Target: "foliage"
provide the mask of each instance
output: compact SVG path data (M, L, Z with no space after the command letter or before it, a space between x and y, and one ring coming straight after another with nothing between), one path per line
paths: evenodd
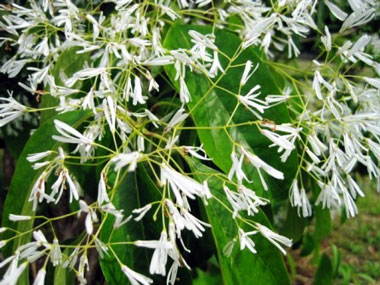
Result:
M330 254L320 251L321 241L328 236L332 228L331 211L342 211L342 220L354 217L358 212L355 200L365 193L356 181L357 171L366 172L371 179L380 176L380 88L379 39L358 30L378 17L379 5L371 0L330 1L302 0L258 1L233 0L219 1L111 0L107 1L42 0L1 6L1 45L4 49L1 71L8 79L18 82L17 95L0 98L0 123L3 140L18 161L2 212L0 247L4 258L0 265L4 273L0 284L30 284L31 276L35 285L53 282L58 284L96 282L91 272L99 272L108 284L201 284L213 282L227 284L291 284L295 276L295 261L290 256L284 259L288 247L300 248L301 255L313 255L313 261L318 267L313 284L329 284L342 272L340 252L333 246ZM22 131L12 133L12 124ZM29 274L31 265L39 272Z

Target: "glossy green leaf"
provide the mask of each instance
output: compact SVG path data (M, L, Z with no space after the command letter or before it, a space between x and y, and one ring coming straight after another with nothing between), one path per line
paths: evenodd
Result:
M288 202L287 216L282 228L281 233L281 234L286 236L290 238L295 242L299 241L302 238L305 227L307 225L307 221L303 218L298 216L298 212L296 207L292 207Z
M123 209L125 217L130 215L133 209L142 207L140 200L140 194L136 179L136 173L129 173L125 171L120 178L115 180L112 176L108 178L109 181L114 180L116 184L111 191L113 205L118 209ZM101 240L106 243L126 242L145 239L145 234L143 226L141 222L136 222L133 220L129 222L117 229L113 229L114 220L113 216L108 215L104 222L100 236ZM145 274L150 262L147 250L127 244L116 244L111 246L114 251L122 262L134 270ZM125 275L121 270L118 262L114 255L109 251L100 262L103 273L108 284L129 284Z
M332 245L331 247L332 253L332 261L333 275L334 277L338 276L339 270L341 263L341 255L339 251L339 250L336 245Z
M324 210L321 205L318 206L314 207L315 217L315 228L314 235L315 239L319 241L323 239L329 235L332 229L332 225L331 218L330 210L326 208Z
M213 79L209 79L201 73L186 71L186 83L191 95L191 101L187 104L192 118L198 129L198 134L203 147L216 165L226 173L230 170L232 162L230 156L233 146L229 136L238 141L262 159L277 169L283 172L286 180L277 180L264 174L267 183L270 190L268 193L264 191L257 172L247 161L244 166L245 171L253 182L250 187L256 191L259 195L273 197L277 199L286 199L291 181L295 175L297 163L296 150L291 154L286 163L281 163L278 152L273 148L269 148L271 142L261 134L258 128L255 124L240 126L235 126L250 121L257 121L256 117L241 104L229 124L234 127L223 128L228 122L237 104L237 98L230 92L238 93L241 78L246 61L251 60L254 65L258 63L259 67L243 88L241 94L245 94L256 84L261 84L261 99L270 94L281 94L280 90L283 83L274 79L274 74L266 63L263 55L258 49L248 48L237 55L242 41L235 35L227 31L215 29L215 44L228 58L219 53L219 57L225 72ZM167 49L190 48L192 44L188 32L192 29L204 34L212 33L211 27L174 24L168 32L164 44ZM290 122L288 111L283 103L267 110L264 115L265 119L273 121L278 124ZM175 79L175 70L173 66L168 66L166 71L173 84L178 88L179 84Z
M75 284L75 272L69 268L65 268L60 264L54 268L54 280L53 284ZM68 258L73 251L75 249L72 247L68 247L62 252L63 254L63 263L66 259L64 258ZM70 242L66 242L66 244L68 244L75 245L79 243L83 237L83 233L75 239Z
M313 285L327 285L331 284L333 275L333 271L331 259L325 254L323 254L320 261L315 277Z
M76 128L82 124L85 120L89 118L90 113L85 111L76 111L68 113L62 114L50 119L39 127L28 141L19 158L9 191L6 198L3 211L3 220L1 225L12 228L20 232L28 232L33 226L33 220L18 222L13 222L9 220L9 214L34 215L32 208L32 203L28 201L32 188L42 171L42 170L33 171L31 163L26 160L28 154L57 149L60 143L52 139L52 135L58 134L54 126L54 118L62 121ZM9 242L2 250L7 257L12 254L19 245L27 243L31 238L31 232ZM22 275L19 284L26 284L28 278L26 273ZM11 233L8 231L3 234L3 239L11 238Z
M30 134L31 126L27 124L23 124L23 130L18 132L17 135L7 135L2 138L4 141L7 149L11 155L13 159L17 161L24 147L30 136Z
M221 284L222 282L221 276L220 276L219 272L211 274L209 272L205 272L197 268L196 270L197 274L198 275L196 279L193 280L193 284L196 285L204 285L217 284Z
M143 206L151 202L157 201L162 199L162 192L160 189L152 179L152 177L147 168L145 164L140 164L136 171L137 171L137 180L139 191L144 194L140 196L140 201L142 206ZM162 228L161 224L153 220L153 214L149 214L141 221L143 222L146 236L150 239L158 238L161 233Z
M315 251L315 255L317 256L319 255L318 250L319 252L319 246L315 239L314 240L313 236L308 233L307 233L303 236L301 249L300 254L300 256L306 256L310 254L314 251Z
M186 159L195 174L195 178L202 181L212 175L208 180L209 186L214 198L208 200L208 204L205 208L209 222L212 226L212 231L218 254L218 256L224 284L266 284L290 284L288 274L282 257L280 251L276 248L266 239L259 234L252 236L252 240L256 243L257 254L253 254L247 249L241 251L237 249L234 250L231 257L226 257L223 253L223 249L227 243L237 236L237 232L236 221L232 218L232 214L223 205L228 205L228 201L224 193L222 186L222 181L216 176L218 172L202 164L195 160ZM270 227L268 220L263 212L259 210L259 213L255 214L251 219L264 225ZM252 228L247 228L246 231L250 230ZM239 247L238 243L235 247Z

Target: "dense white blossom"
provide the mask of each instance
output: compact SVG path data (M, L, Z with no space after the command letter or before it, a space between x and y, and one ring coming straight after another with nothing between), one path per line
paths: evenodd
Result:
M0 126L12 130L21 125L20 121L50 110L62 115L43 124L52 124L55 146L51 149L41 148L40 152L27 154L26 158L36 175L27 198L33 213L27 215L11 213L7 218L13 223L29 223L42 217L34 214L42 203L58 204L67 201L72 212L58 218L83 219L84 239L68 254L55 232L45 236L39 224L26 233L32 233L33 240L20 245L12 255L0 263L0 268L8 266L0 284L15 284L28 265L42 258L47 260L35 276L34 285L44 284L46 276L46 262L74 270L79 284L86 284L85 273L90 270L87 249L96 248L100 258L110 255L115 257L131 285L149 285L154 281L123 264L113 246L113 240L104 240L101 234L105 224L112 220L111 228L115 231L126 225L148 221L158 223L162 235L156 240L126 240L125 245L153 249L148 273L166 276L168 284L175 284L179 266L190 269L180 252L189 250L185 245L183 231L189 231L194 238L201 238L211 225L202 219L193 200L200 199L206 209L220 203L236 224L222 250L226 256L232 256L235 247L260 255L254 239L265 238L283 253L292 245L292 240L275 232L270 227L242 218L256 215L262 206L269 204L274 185L282 185L292 207L296 207L299 216L310 217L313 213L312 201L324 208L345 208L346 217L354 217L358 212L355 200L366 195L354 176L357 166L365 167L370 178L380 180L380 77L378 36L364 33L361 28L375 18L378 11L375 0L348 0L345 6L342 1L326 0L301 0L257 1L235 0L213 1L209 0L145 1L118 0L98 1L85 6L83 1L65 0L30 1L25 7L15 4L1 6L0 29L5 32L0 39L0 45L12 49L12 55L4 58L0 71L14 80L21 80L18 85L34 99L32 106L11 92L0 98ZM172 24L177 21L191 24L189 30L176 40L181 48L171 48L164 38ZM150 188L160 197L152 201L139 198L135 208L121 209L118 190L134 202L137 187L139 196L145 194L141 189ZM74 168L79 164L96 168L95 196L84 194L93 187L80 180L82 173ZM220 38L218 31L224 29L234 32L241 40L234 54L218 45L227 39ZM310 62L310 68L305 69L294 60L303 53L311 40L319 56ZM317 24L319 5L325 5L334 25L326 25L322 31ZM80 125L71 125L65 115L72 111L81 111ZM214 172L203 172L192 166L195 162L212 167ZM102 3L112 2L112 13L102 11ZM268 86L263 74L273 77L277 86ZM260 61L249 55L260 51L263 55ZM230 71L235 78L226 84L225 77ZM302 63L314 55L314 50L302 57ZM191 79L199 75L205 79L194 84ZM214 103L219 100L223 110L214 109ZM210 113L217 122L207 125ZM0 240L0 248L8 245L9 240ZM65 70L66 59L74 70ZM230 117L222 118L223 111L229 112ZM218 152L222 152L225 158L222 164ZM217 142L221 134L226 142ZM140 185L140 177L146 177L146 181ZM284 85L276 76L286 79ZM34 108L41 98L43 104ZM229 21L236 18L239 25ZM254 138L244 137L252 132ZM57 218L47 220L51 225Z

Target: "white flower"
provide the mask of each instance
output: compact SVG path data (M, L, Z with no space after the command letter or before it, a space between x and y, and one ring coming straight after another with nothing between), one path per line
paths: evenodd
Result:
M326 51L330 52L332 47L331 40L331 35L329 31L328 26L325 26L325 36L323 36L321 37L321 41L324 45L326 49Z
M93 26L93 41L97 40L96 39L99 35L99 30L100 26L99 24L93 16L89 14L87 14L86 17L92 24Z
M202 145L198 147L192 146L182 146L183 149L185 154L189 153L190 154L195 157L201 160L213 160L209 158L208 158L206 153L204 149L203 150ZM197 153L200 152L201 152L201 154Z
M102 242L99 238L96 237L95 240L95 246L98 253L101 259L105 258L104 257L104 254L107 254L108 248L106 244Z
M374 78L364 77L363 79L368 83L374 87L380 90L380 78Z
M357 183L356 182L349 174L347 177L348 187L350 191L351 196L356 200L357 194L362 197L364 197L364 194Z
M0 102L2 101L6 103L0 103L0 127L2 127L13 120L21 116L25 113L26 109L27 108L23 105L17 102L13 97L7 98L0 97Z
M105 179L106 174L102 172L100 176L100 179L98 187L98 194L97 201L100 206L104 203L102 202L108 202L110 201L108 196L106 186Z
M211 227L211 225L200 220L194 216L188 211L183 208L181 209L181 213L184 219L185 228L193 232L194 236L197 238L202 237L203 233L205 230L204 226L209 227Z
M27 155L27 160L30 162L35 162L44 158L48 156L53 152L49 150L49 151L42 152L38 153L30 154Z
M190 93L185 82L184 78L181 75L180 80L180 93L179 91L180 99L181 103L188 103L190 100Z
M217 50L214 50L213 55L213 62L208 74L211 78L215 77L218 73L218 71L219 71L223 73L224 71L224 70L219 60L218 54Z
M163 231L159 240L157 241L136 241L135 244L137 246L151 248L155 249L152 257L149 270L150 274L159 274L163 276L167 275L166 274L166 266L168 254L169 250L173 249L173 244L167 240L167 232Z
M33 208L32 206L33 211L36 211L38 202L40 202L41 203L45 198L49 204L49 202L53 202L56 200L45 193L45 182L47 178L50 175L48 174L45 169L33 185L31 193L28 200L30 202L34 201L33 202Z
M179 252L177 248L176 247L169 251L169 255L173 261L173 263L169 270L168 274L167 275L167 284L169 284L174 285L176 281L176 278L179 266L187 268L188 270L192 270L191 269Z
M265 97L265 101L269 104L272 104L269 106L273 106L284 102L288 100L292 91L292 88L288 86L286 86L283 91L283 94L279 95L270 94Z
M358 210L354 200L353 199L348 191L342 191L343 195L343 200L346 210L346 215L348 218L353 217L354 217L358 214Z
M235 152L236 151L232 151L231 155L232 165L228 175L228 179L231 180L235 174L239 184L241 184L243 180L249 181L242 168L242 167L244 160L244 155L241 156L239 160Z
M195 1L198 7L203 7L211 3L213 1L211 0L197 0Z
M336 189L329 184L325 184L323 183L318 181L318 184L321 189L321 191L315 203L318 206L321 202L323 208L329 208L337 206L341 204L341 201L337 192L336 193Z
M142 157L140 153L137 151L134 152L126 153L119 154L115 156L115 157L111 159L111 162L115 163L115 171L117 171L129 164L128 171L132 172L136 169L138 160Z
M276 145L281 148L287 150L292 150L295 148L294 144L293 144L289 141L289 137L286 135L280 135L276 133L272 132L268 130L261 130L261 133L274 143L272 144L275 145Z
M338 19L341 21L343 21L347 18L348 14L340 9L338 6L327 0L324 1L326 5L329 9L332 14Z
M87 256L87 252L84 252L82 256L81 256L79 261L78 272L76 273L76 277L77 277L80 283L80 285L84 285L88 283L84 277L85 269L86 268L88 272L89 270L89 265Z
M148 117L152 124L157 128L160 127L157 125L161 124L160 120L151 112L147 109L145 109L145 113Z
M152 204L148 204L143 207L138 209L134 209L132 212L132 213L136 214L140 214L135 218L135 221L140 221L146 214L151 208L152 206Z
M87 215L85 221L85 227L88 235L91 235L93 231L93 223L98 221L98 219L96 213L92 208L88 206L86 202L82 200L79 201L80 210L78 213L78 217L82 211L83 212L87 213Z
M248 30L244 38L245 38L242 47L244 49L254 44L256 44L261 43L259 39L261 35L267 33L278 20L276 13L273 13L271 16L267 17L261 17L255 21L250 25L248 25L247 30Z
M160 180L163 185L169 184L176 198L176 202L181 206L185 206L184 200L182 197L181 193L185 194L187 198L195 199L195 195L202 196L204 190L203 185L193 179L178 172L173 169L165 164L161 164L161 176Z
M286 255L286 251L281 247L281 244L285 246L290 247L292 246L292 240L284 236L282 236L270 230L270 229L263 225L257 223L256 226L257 226L257 230L274 245L285 255Z
M146 97L142 95L142 87L141 80L139 77L135 76L134 81L134 88L132 93L130 94L133 99L132 105L137 105L137 103L141 104L145 104L146 100L145 102Z
M293 53L296 58L300 53L300 52L293 40L291 36L288 36L288 58L291 58Z
M82 104L82 106L84 110L89 109L91 109L95 115L97 113L96 111L94 99L94 90L93 86L84 98Z
M5 273L2 280L0 282L1 285L16 285L18 280L20 276L28 265L28 262L23 262L19 267L17 264L18 259L14 258L11 265L10 265L8 269Z
M9 214L9 220L12 221L16 222L17 221L24 221L31 220L32 218L31 216L21 215Z
M362 11L362 10L367 9L371 6L369 5L373 5L375 2L371 0L367 1L368 0L348 0L348 2L353 11L358 12Z
M307 146L305 149L306 152L314 163L317 164L321 163L320 162L320 159L317 157L315 153L311 151Z
M126 276L128 278L132 285L148 285L154 282L153 281L153 280L141 274L134 271L125 265L121 265L121 269Z
M115 131L116 117L117 117L116 113L117 105L113 98L111 96L107 96L107 98L103 100L102 106L103 106L104 115L111 131L113 134Z
M57 266L58 264L62 263L62 255L59 244L58 245L58 241L56 238L53 240L53 244L51 245L51 249L50 258L53 265L53 266Z
M311 134L310 133L307 137L307 141L308 141L312 149L313 153L314 153L318 156L319 156L328 149L325 144L323 144L315 133Z
M54 120L54 123L57 130L62 136L53 135L52 137L54 140L66 143L81 144L89 144L90 146L94 142L84 136L76 130L67 124L58 120Z
M49 247L48 242L46 238L41 230L36 230L38 231L33 231L33 238L37 241L39 246L42 246Z
M34 285L43 285L45 284L45 280L46 272L45 268L41 268L38 272L33 284Z
M191 41L196 44L199 44L204 45L204 46L213 50L217 50L217 48L215 44L213 42L214 35L204 35L194 30L190 30L189 33L192 39Z
M130 38L128 39L129 43L130 43L135 46L141 48L145 48L146 46L150 46L151 44L152 43L148 40L137 38Z
M169 65L173 63L174 59L172 56L162 56L158 57L149 59L143 63L146 65L151 66L162 66Z
M364 9L360 11L356 12L356 11L351 14L351 15L347 17L342 26L339 32L341 33L351 28L356 26L360 26L365 24L372 20L375 15L375 11L377 11L373 8L369 8L371 9Z
M56 205L57 204L63 194L64 189L66 189L66 181L69 186L70 193L69 201L71 204L73 198L78 201L79 197L78 184L76 180L73 180L68 171L66 168L63 168L59 171L59 175L57 179L50 189L54 190L49 195L51 199L55 200ZM58 196L56 198L55 196L58 192Z
M301 200L301 205L302 206L298 207L298 215L301 216L300 214L302 210L302 215L303 217L307 217L311 216L312 212L311 206L307 196L306 192L304 188L301 188L300 198Z
M236 238L233 239L226 243L226 244L223 248L223 253L226 257L230 257L231 255L233 250L236 243Z
M46 57L48 56L50 51L49 48L48 42L48 38L45 36L42 41L39 42L39 44L37 44L35 48L36 52L40 53Z
M290 202L293 207L301 207L302 205L301 197L300 192L298 185L297 179L294 179L292 183L290 188L289 195Z
M100 68L87 68L77 72L73 75L73 78L76 80L83 80L91 78L99 75L107 71L106 70L106 69L102 67ZM69 85L68 85L69 87L71 86Z
M253 254L257 253L256 249L255 248L255 243L247 236L253 235L257 233L257 231L245 232L240 228L239 228L238 232L239 236L240 246L240 250L243 250L246 246Z
M167 207L169 213L172 220L171 223L176 231L177 237L180 238L181 236L181 231L185 228L184 219L172 201L168 199L165 199L165 204Z
M256 110L261 113L264 113L265 108L268 108L268 104L267 102L257 98L261 93L262 92L253 93L260 89L261 85L256 85L245 95L244 96L238 95L238 100L256 116L257 118L262 119L262 116L256 112Z
M182 106L173 116L169 122L165 129L167 131L171 130L173 127L183 122L188 116L187 112L186 114L185 111L185 110Z
M252 75L252 74L256 73L255 72L259 66L259 64L258 63L252 72L251 73L252 66L252 62L249 60L248 60L245 65L245 66L240 82L240 86L244 86Z
M245 155L254 167L256 167L260 174L260 168L261 168L267 173L273 177L277 179L284 179L284 177L283 173L274 168L262 160L257 156L250 152L246 150L242 147L241 150ZM261 173L260 176L261 178Z
M246 210L248 215L252 216L259 211L258 209L260 206L265 205L270 201L268 200L257 196L255 192L248 188L243 185L239 185L238 192L231 191L227 186L224 186L224 190L227 198L234 211L232 216L234 219L238 216L238 212L242 210Z

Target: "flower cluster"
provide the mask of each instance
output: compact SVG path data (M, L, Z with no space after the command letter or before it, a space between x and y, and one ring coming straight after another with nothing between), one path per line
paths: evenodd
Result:
M209 180L216 177L221 181L220 189L225 198L223 203L236 223L236 236L223 246L225 255L232 255L235 243L255 254L260 254L251 236L265 238L284 254L293 241L276 233L268 226L246 218L258 213L261 206L269 204L272 181L289 180L289 201L302 217L312 216L312 202L328 208L344 207L349 218L358 214L355 198L365 195L353 177L358 164L364 166L371 178L380 178L380 65L369 50L375 46L375 38L366 34L341 42L340 36L370 22L376 15L376 2L371 0L349 0L346 12L336 1L298 0L279 0L267 5L262 1L235 0L215 1L210 0L178 1L154 0L142 1L120 0L94 1L42 0L29 2L28 6L0 5L3 13L0 26L7 34L0 44L8 43L15 51L14 56L4 63L0 71L15 78L21 70L27 70L30 77L19 85L34 96L41 96L42 104L39 109L18 103L12 96L0 98L0 127L19 117L51 110L60 115L82 110L85 117L81 126L73 126L59 119L53 119L55 134L51 137L60 147L29 154L27 159L38 173L28 197L34 213L42 203L61 203L65 195L70 204L76 205L70 213L52 219L34 215L9 215L9 221L22 223L38 219L46 219L33 228L33 240L23 244L0 264L0 268L9 266L0 284L14 284L31 262L46 259L35 278L34 284L44 284L47 262L74 270L80 284L86 284L85 275L89 268L88 250L95 247L100 257L112 255L131 284L151 284L153 280L129 267L118 255L111 240L101 236L105 225L112 218L111 228L116 231L127 224L152 219L160 225L160 235L154 240L126 240L117 244L153 250L148 274L166 276L168 284L175 284L178 267L190 268L183 255L187 250L183 231L188 231L196 238L201 238L212 224L202 221L193 201L199 200L205 205L221 202ZM236 106L226 124L218 129L225 130L234 148L226 156L230 161L229 169L223 173L200 176L185 163L188 159L212 166L213 158L199 141L184 139L188 131L203 130L192 126L191 114L202 101L194 103L194 91L187 82L189 76L201 74L218 89L218 83L230 66L223 61L228 57L217 44L215 29L227 29L240 36L241 43L235 57L251 47L260 48L268 59L264 62L288 81L280 94L264 94L260 84L249 85L261 64L252 60L239 63L242 73L237 80L238 90L225 90L226 94L234 98ZM119 185L124 178L142 167L149 168L148 175L159 197L128 212L115 202ZM242 138L226 130L239 127L233 120L241 110L251 119L239 124L257 129L257 135L280 161L274 165ZM51 224L56 220L84 216L84 238L73 247L62 245ZM205 32L192 26L187 35L189 48L168 49L163 39L174 21L212 27L212 33ZM302 42L312 33L320 42L320 54L306 71L286 63L302 53ZM94 200L88 197L86 187L70 168L73 164L97 166L97 194ZM322 31L315 22L318 5L325 5L341 25L334 35L326 25ZM267 120L267 113L277 106L285 106L290 116L290 122ZM287 177L283 166L296 152L297 170L292 177ZM13 237L0 241L0 247L29 233L18 232ZM174 87L165 73L173 72ZM43 106L45 98L55 103ZM63 62L72 61L69 69ZM12 231L5 226L0 232ZM366 68L366 74L357 72Z

